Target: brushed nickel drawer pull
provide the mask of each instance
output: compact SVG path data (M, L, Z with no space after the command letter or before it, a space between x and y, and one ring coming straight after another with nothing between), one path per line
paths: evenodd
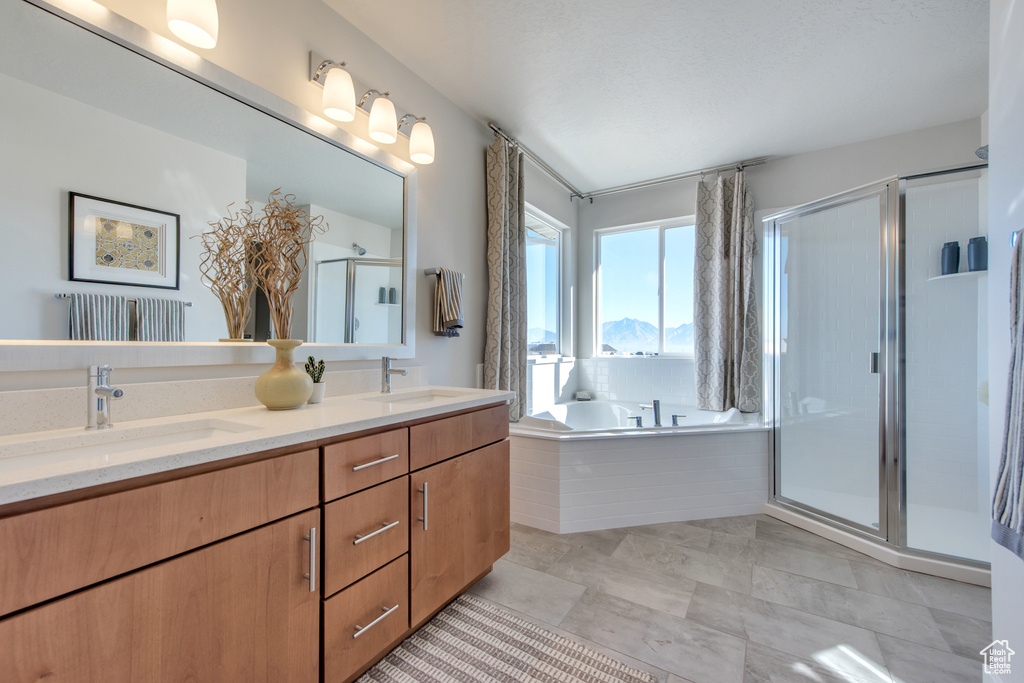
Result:
M356 534L352 545L356 545L398 525L401 520L397 520L391 523L383 523L382 528L363 536Z
M353 471L359 471L366 468L393 460L399 458L401 454L395 454L377 460L359 465L353 467Z
M309 572L302 577L307 578L309 582L309 592L316 592L316 575L315 571L316 563L316 528L312 527L309 531L309 535L304 536L304 540L308 541L310 545L309 552Z
M352 638L357 638L364 633L377 624L393 612L399 608L399 604L397 604L391 608L383 607L383 613L365 627L355 626L356 631Z
M423 516L417 519L423 523L423 530L427 532L428 526L428 483L424 481L422 489L417 490L423 494Z

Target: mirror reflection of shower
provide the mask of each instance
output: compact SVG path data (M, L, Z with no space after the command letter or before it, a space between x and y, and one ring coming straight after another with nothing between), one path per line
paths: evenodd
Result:
M366 253L366 249L357 244L358 243L353 242L352 247L356 252L358 256L364 256Z
M402 344L402 259L343 258L317 261L313 270L315 279L313 341L320 343L377 343ZM380 291L394 292L394 300L389 296L384 302L379 295Z

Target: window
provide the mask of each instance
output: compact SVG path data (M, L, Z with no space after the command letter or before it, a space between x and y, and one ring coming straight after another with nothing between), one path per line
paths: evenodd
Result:
M525 220L527 230L526 243L528 353L534 355L554 355L560 353L560 283L561 231L527 212Z
M597 354L665 354L693 356L693 288L695 227L684 222L604 231L597 235L598 303L596 310Z

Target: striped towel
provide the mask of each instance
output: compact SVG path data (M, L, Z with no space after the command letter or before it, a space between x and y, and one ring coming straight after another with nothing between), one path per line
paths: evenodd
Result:
M435 288L435 307L433 328L436 336L453 337L459 337L458 329L463 327L463 317L461 293L463 274L456 271L444 268L439 268Z
M180 342L184 340L184 302L163 299L145 298L138 298L136 305L136 337L138 341Z
M68 295L70 299L69 318L69 340L119 341L129 341L128 301L126 297L106 295L73 293Z
M1024 278L1024 257L1021 252L1024 237L1018 236L1012 256L1010 297L1011 341L1011 350L1002 452L994 494L992 514L992 538L1024 560L1024 492L1021 487L1024 474L1024 298L1021 290Z

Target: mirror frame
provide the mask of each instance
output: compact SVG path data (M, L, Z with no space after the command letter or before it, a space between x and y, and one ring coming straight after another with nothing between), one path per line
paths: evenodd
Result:
M415 357L416 259L416 207L417 167L330 123L326 120L201 57L190 50L95 3L72 0L22 0L182 75L357 157L404 178L404 214L402 344L330 344L304 343L300 355L314 355L327 361L371 360L386 356L403 359ZM273 362L275 349L264 343L185 342L179 343L145 342L95 342L40 340L0 340L0 372L80 369L99 362L125 368L168 367L215 365L258 364Z

